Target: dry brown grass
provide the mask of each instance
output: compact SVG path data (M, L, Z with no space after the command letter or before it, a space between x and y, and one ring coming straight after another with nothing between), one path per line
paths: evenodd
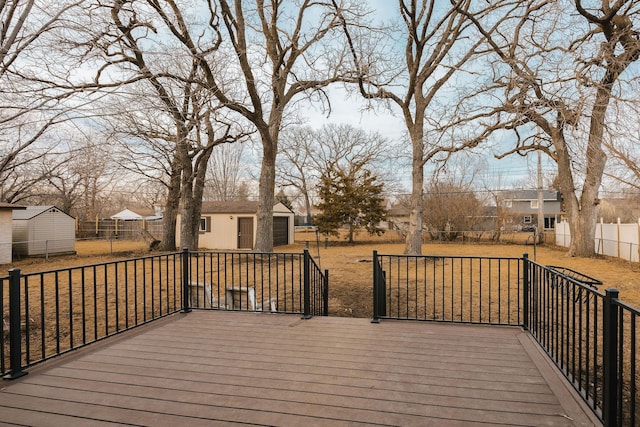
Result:
M386 235L370 238L364 234L357 237L364 242L348 245L342 240L335 238L329 240L327 250L322 239L318 246L313 233L299 233L296 237L297 244L288 246L288 250L298 251L303 249L309 240L309 250L314 259L319 259L322 268L330 271L330 313L336 315L352 315L358 317L371 317L372 271L372 253L375 249L381 254L403 254L404 247L397 236ZM610 257L583 258L566 256L566 249L551 245L538 245L535 251L535 260L541 264L567 267L603 281L603 286L599 289L616 288L620 291L621 299L636 307L640 307L640 269L638 265ZM528 252L530 259L534 260L534 247L530 245L518 244L472 243L466 244L429 242L423 245L422 253L426 255L447 256L521 257Z
M281 252L301 252L308 245L310 253L323 270L328 268L330 277L330 315L371 317L372 283L372 254L375 249L382 254L402 254L404 247L398 235L388 233L371 237L361 233L356 236L358 243L349 246L342 238L330 238L326 250L324 238L317 239L314 232L298 232L295 244L275 249ZM544 245L536 248L536 261L544 265L564 266L601 280L605 283L600 289L616 288L620 291L621 299L636 307L640 307L640 269L638 265L610 257L580 258L566 256L566 249L554 246ZM146 243L139 241L79 241L76 246L77 255L51 258L47 261L39 258L25 259L3 267L7 269L15 267L25 272L42 271L130 258L149 254ZM518 244L470 243L466 244L432 242L423 245L423 255L465 256L520 257L526 252L534 260L534 246Z

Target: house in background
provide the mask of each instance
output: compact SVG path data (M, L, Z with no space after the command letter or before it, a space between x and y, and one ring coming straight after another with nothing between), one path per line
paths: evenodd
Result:
M54 206L27 206L25 210L13 210L12 221L14 251L15 255L30 256L55 255L75 253L75 233L76 219Z
M255 245L257 222L258 201L217 201L215 202L203 202L201 211L199 244L200 248L215 249L253 249ZM286 245L294 242L294 213L282 203L277 203L273 210L273 236L274 246ZM178 214L177 225L177 230L180 230L181 218ZM180 247L180 236L177 232L176 243Z
M537 225L537 220L539 212L538 199L538 194L537 190L512 190L505 193L502 203L503 207L509 211L512 228L527 230ZM543 202L544 230L550 230L555 229L555 224L560 221L563 214L562 209L562 194L555 190L542 190Z
M23 206L19 206L8 203L0 203L0 264L7 264L12 262L12 251L13 241L12 237L13 233L12 220L12 214L14 210L22 210L27 209Z

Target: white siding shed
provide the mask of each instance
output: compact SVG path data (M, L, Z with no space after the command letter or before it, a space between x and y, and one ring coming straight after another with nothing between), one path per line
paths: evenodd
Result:
M13 211L13 232L14 254L24 256L32 256L75 253L75 219L55 206L27 206L26 210Z
M199 239L199 247L209 249L233 250L240 249L250 250L254 248L256 236L258 201L218 201L216 202L203 202L201 212L201 225ZM274 229L273 227L274 246L290 244L294 242L294 213L279 201L273 208ZM177 230L180 230L181 218L178 214ZM180 247L179 232L176 236L176 245Z

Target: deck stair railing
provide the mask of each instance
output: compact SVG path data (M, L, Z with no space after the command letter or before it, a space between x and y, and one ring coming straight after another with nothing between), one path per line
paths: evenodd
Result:
M322 273L307 251L298 254L270 253L193 252L184 251L35 273L23 273L18 269L11 269L7 277L0 277L0 304L3 316L0 325L2 344L0 348L0 371L5 379L13 379L25 375L25 368L179 311L187 312L194 308L224 309L239 311L263 311L300 314L306 318L316 315L328 315L328 271Z

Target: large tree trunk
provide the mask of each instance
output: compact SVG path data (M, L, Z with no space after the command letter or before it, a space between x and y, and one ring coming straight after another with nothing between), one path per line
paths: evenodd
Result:
M604 168L604 154L591 153L601 166L594 166L589 175L597 174L585 180L580 198L576 195L575 185L571 165L571 158L563 136L559 131L553 134L553 142L556 149L558 170L558 181L564 201L564 206L570 228L571 240L568 256L582 256L587 257L595 255L595 240L596 212L598 201L597 196L601 181L602 173L595 169ZM591 150L587 150L588 155Z
M417 107L416 121L412 124L410 113L405 110L405 121L409 130L412 146L412 187L410 201L409 226L405 242L405 254L414 255L421 255L422 243L423 213L424 205L423 201L424 185L424 141L423 122L424 118Z
M263 142L263 154L259 184L259 205L257 215L257 224L255 250L259 252L273 252L273 209L275 198L275 167L276 153L274 147L269 143Z
M282 118L281 107L274 108L269 118L269 125L267 129L259 130L261 135L263 150L263 154L259 184L259 205L257 215L257 224L255 250L259 252L273 252L273 209L275 202L275 165L277 153L280 128Z
M180 197L181 171L177 161L174 157L168 190L166 204L163 215L163 227L162 240L158 248L161 251L176 251L176 221L179 208Z
M198 220L193 222L191 231L193 246L195 249L199 248L200 222L202 207L202 203L207 170L209 160L213 151L213 144L204 150L198 158L195 165L194 178L192 188L192 217Z
M193 192L193 182L194 178L193 167L186 143L182 142L178 144L176 155L182 166L181 199L181 219L180 236L181 246L190 250L197 250L197 241L195 241L192 230L196 227L196 221L199 228L200 217L194 218L193 201L194 203Z
M417 162L414 158L412 170L412 189L410 201L409 227L405 242L405 253L411 255L420 255L422 246L423 201L423 194L424 180L423 165L421 160Z

